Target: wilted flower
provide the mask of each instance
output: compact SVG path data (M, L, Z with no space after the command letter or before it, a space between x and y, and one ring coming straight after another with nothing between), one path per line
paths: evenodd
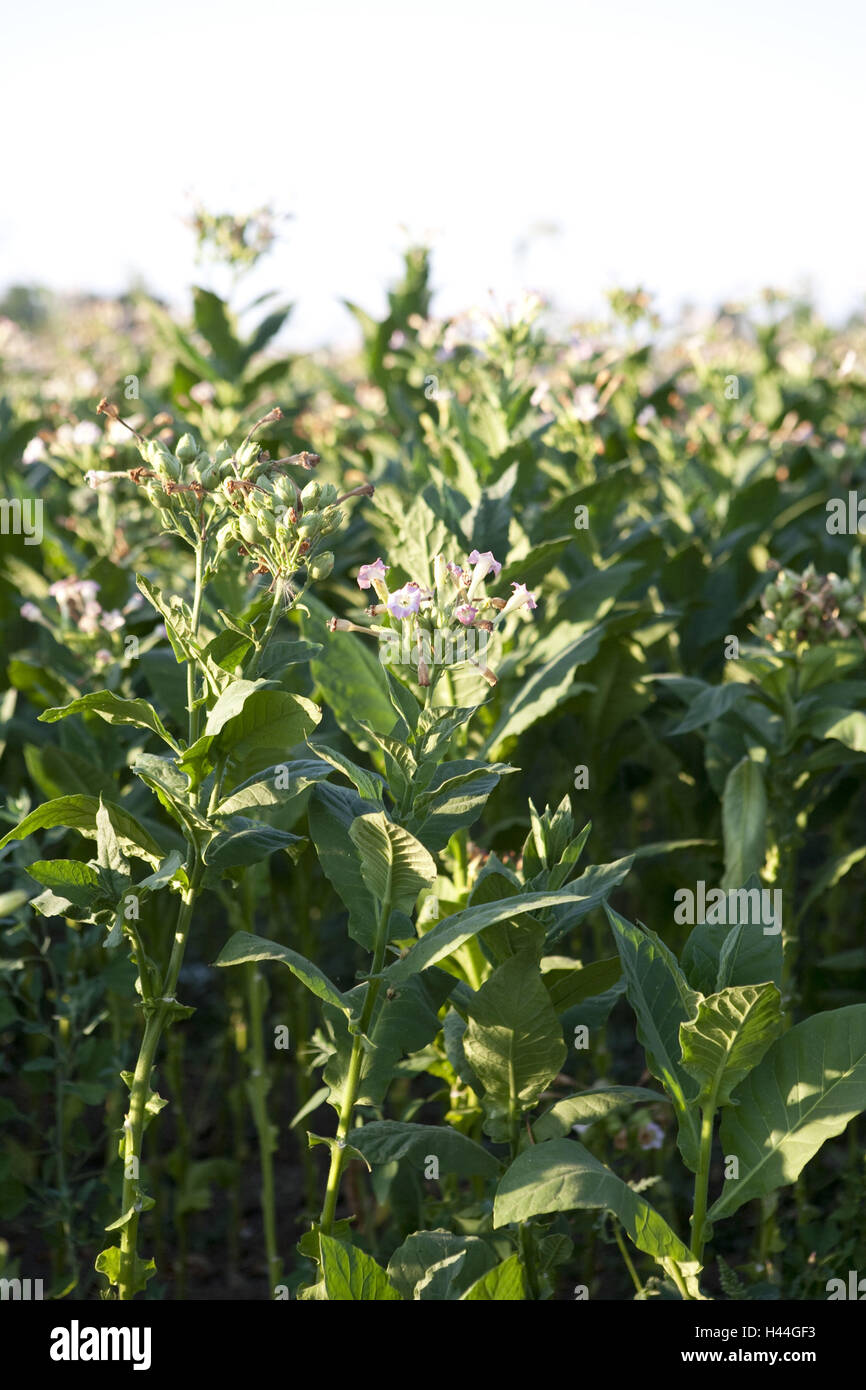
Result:
M87 486L95 489L104 484L112 481L114 477L113 473L108 471L92 470L88 470L84 476L84 481Z

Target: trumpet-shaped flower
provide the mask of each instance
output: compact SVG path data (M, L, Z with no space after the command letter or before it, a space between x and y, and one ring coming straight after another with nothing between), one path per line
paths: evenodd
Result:
M417 583L411 581L402 588L391 594L387 602L386 607L393 617L402 619L417 613L420 607L421 599L421 589Z

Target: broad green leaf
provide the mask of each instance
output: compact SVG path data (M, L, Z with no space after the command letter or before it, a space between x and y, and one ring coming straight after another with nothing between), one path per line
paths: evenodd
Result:
M179 751L178 745L165 728L156 712L146 700L122 698L106 690L91 693L73 701L65 706L47 709L38 716L41 722L55 722L74 714L92 711L99 714L110 724L127 724L147 729L156 734L175 751Z
M390 1283L385 1272L371 1256L356 1248L320 1233L321 1266L327 1299L331 1301L402 1301L398 1292Z
M524 1283L523 1270L519 1255L515 1253L479 1279L461 1296L463 1301L520 1301L526 1298Z
M494 1202L493 1222L495 1229L513 1222L521 1223L539 1215L583 1209L608 1210L617 1217L638 1249L651 1256L670 1274L674 1267L695 1297L700 1266L693 1259L691 1253L664 1219L652 1206L579 1143L569 1139L556 1139L527 1148L514 1160L500 1182Z
M213 965L226 966L264 960L274 960L285 964L296 977L315 995L348 1017L352 1016L352 1006L349 1001L317 966L298 953L273 941L239 930L231 936Z
M596 627L583 634L520 683L516 693L508 702L497 724L484 745L484 755L490 757L511 737L519 735L562 703L571 693L575 669L593 659L598 651L603 633L602 627Z
M432 884L437 874L436 864L429 852L409 831L391 821L384 812L359 816L349 828L349 837L359 852L361 875L368 889L380 903L388 902L392 910L411 913L420 892Z
M756 1067L737 1088L732 1098L734 1102L723 1114L720 1132L723 1152L739 1159L739 1178L726 1180L723 1192L708 1213L711 1222L731 1216L746 1201L795 1182L804 1166L829 1138L841 1133L853 1117L866 1109L866 1004L857 1004L811 1016L779 1037Z
M854 751L861 753L866 752L866 716L862 712L836 708L824 707L815 713L808 722L809 732L815 737L836 740Z
M73 829L90 838L97 839L96 817L101 803L99 798L85 795L75 795L58 798L45 803L32 812L0 840L0 850L12 841L25 839L37 830L62 826ZM149 833L134 817L113 802L104 802L124 855L142 859L156 865L165 857L165 853Z
M681 735L702 727L722 717L750 693L748 686L738 682L730 682L717 687L710 687L702 691L690 703L688 711L682 721L671 731L671 735Z
M524 1110L530 1108L560 1069L567 1055L558 1018L542 982L532 948L519 952L499 966L475 994L463 1040L464 1055L484 1088L485 1131L501 1143L509 1137L509 1122L517 1124Z
M233 818L229 828L214 835L208 843L203 854L204 863L211 869L221 871L234 867L260 863L272 855L292 844L302 843L302 837L239 816Z
M362 875L358 849L348 833L352 824L368 807L351 789L331 785L323 782L316 787L309 804L308 817L310 832L323 871L347 909L349 916L348 927L349 935L368 951L374 950L378 917L376 902Z
M699 1001L697 1016L679 1026L683 1068L700 1084L698 1103L721 1107L729 1104L731 1092L759 1062L782 1027L781 996L774 983L758 986L730 987Z
M722 800L722 813L725 853L725 874L721 885L723 889L740 888L752 874L760 871L764 859L768 813L766 792L761 766L746 756L728 774Z
M391 965L384 973L384 978L389 985L395 985L452 954L464 943L481 931L495 923L548 907L571 905L585 901L571 887L552 893L531 893L469 908L442 919L411 948L405 957Z
M352 1142L372 1165L378 1165L408 1159L412 1167L422 1174L430 1158L437 1158L440 1175L496 1177L501 1171L501 1163L481 1145L454 1129L425 1124L384 1120L374 1121L352 1131Z
M42 860L35 862L27 867L28 874L45 887L57 892L64 898L79 907L88 908L100 893L100 880L96 871L91 865L71 860Z
M577 1124L588 1125L630 1104L648 1105L669 1103L669 1098L664 1094L641 1087L611 1086L574 1094L557 1101L531 1125L536 1142L563 1137Z
M250 779L237 787L216 806L214 815L225 816L252 809L265 810L277 808L283 809L305 790L328 777L332 767L318 759L301 759L278 764L255 773Z
M388 1278L406 1301L416 1299L416 1288L423 1279L426 1271L451 1255L463 1254L465 1258L454 1284L456 1293L467 1289L494 1266L496 1256L488 1243L477 1236L461 1236L443 1229L418 1232L407 1237L392 1255L388 1265Z
M564 956L542 956L540 963L543 984L557 1013L560 1014L578 1004L604 993L619 981L622 971L619 956L610 957L584 966L579 962Z
M361 797L375 805L382 805L384 781L380 774L364 769L340 752L322 744L309 744L310 751L339 771L353 784Z
M684 1161L693 1172L697 1169L699 1146L698 1125L694 1107L698 1087L682 1066L678 1027L696 1014L699 997L688 985L672 953L654 933L640 931L607 906L607 915L616 940L626 982L627 996L636 1016L638 1037L646 1052L647 1065L652 1073L665 1087L674 1105L679 1124L679 1145Z

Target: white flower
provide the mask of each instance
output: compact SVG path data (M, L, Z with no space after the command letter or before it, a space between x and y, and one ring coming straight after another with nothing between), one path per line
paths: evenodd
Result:
M72 443L81 447L96 447L102 440L102 432L96 424L90 421L82 421L74 426L72 433Z
M22 464L29 465L44 458L46 453L46 449L44 441L41 437L36 436L27 443L22 455Z
M640 426L644 426L656 417L656 410L651 404L647 404L638 414L636 418L636 423Z
M215 394L215 387L209 382L203 381L196 384L190 388L189 394L192 400L199 404L206 404L214 400Z
M20 615L25 621L34 622L42 622L42 615L38 607L31 602L25 602L20 609Z
M112 610L107 612L103 612L101 618L101 624L104 630L111 632L116 631L126 625L125 620L122 614L117 610Z
M577 419L584 423L588 423L595 419L601 412L601 408L598 402L596 390L591 384L583 383L576 388L573 399L574 409Z

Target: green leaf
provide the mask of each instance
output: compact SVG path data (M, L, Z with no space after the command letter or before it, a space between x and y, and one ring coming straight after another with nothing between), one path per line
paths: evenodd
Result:
M485 756L490 757L510 738L524 732L570 696L575 668L592 660L597 654L603 634L602 627L596 627L580 636L519 684L516 692L507 703L497 724L485 743L483 751Z
M95 1262L95 1270L107 1278L110 1286L119 1286L121 1266L121 1251L119 1247L109 1247L98 1255ZM152 1258L146 1261L135 1255L133 1286L132 1290L133 1294L144 1290L148 1280L156 1274L156 1265Z
M531 1125L536 1142L563 1137L577 1124L588 1125L630 1104L650 1105L670 1102L665 1094L641 1087L611 1086L574 1094L555 1103Z
M42 860L35 862L27 867L28 874L45 887L59 893L61 897L81 908L89 908L101 891L99 876L94 868L87 864L71 860Z
M680 1025L683 1068L701 1085L697 1104L711 1104L714 1108L728 1105L732 1091L759 1062L782 1027L781 996L773 982L759 986L729 987L700 1001L696 1017Z
M354 1247L320 1233L321 1264L327 1299L331 1301L402 1301L398 1292L389 1281L385 1272L370 1256Z
M384 812L359 816L349 828L349 837L358 850L361 860L361 875L368 889L380 903L389 902L392 910L411 913L420 892L431 885L437 876L436 864L429 852L410 832L392 822Z
M316 965L301 955L273 941L238 930L228 941L213 964L220 967L264 960L274 960L285 964L296 977L316 996L338 1009L349 1018L353 1012L351 1003Z
M722 813L725 853L725 874L721 885L723 889L742 887L752 874L760 871L764 859L768 813L766 792L762 770L752 759L745 757L731 769L726 780L722 801Z
M671 735L681 735L695 730L722 717L736 705L743 698L749 694L749 686L738 682L730 682L717 687L709 687L700 692L690 704L688 712L681 722L671 731Z
M627 996L636 1016L638 1038L645 1049L647 1064L652 1073L665 1087L674 1105L679 1124L679 1146L684 1160L693 1173L697 1170L699 1147L698 1125L694 1107L698 1086L682 1066L678 1027L697 1013L699 997L688 985L672 953L654 933L640 931L607 906L607 915L616 940L626 982Z
M259 863L291 844L303 843L302 837L238 816L233 818L230 827L214 835L204 850L203 861L210 869L221 872L229 868Z
M516 1123L524 1110L530 1108L559 1071L567 1055L558 1018L542 982L534 953L531 948L520 951L498 967L475 994L470 1009L470 1020L463 1038L464 1055L484 1087L485 1131L501 1143L509 1137L509 1122Z
M351 826L368 806L351 790L322 783L315 789L308 808L309 829L323 871L346 907L349 915L348 934L369 952L374 949L378 917L376 902L363 877L357 847L348 834Z
M372 1165L385 1164L406 1159L422 1174L429 1156L437 1158L441 1175L493 1177L501 1171L500 1161L476 1142L454 1129L425 1124L385 1120L371 1122L351 1131L352 1142Z
M383 805L383 796L384 780L379 774L362 768L340 752L321 744L308 744L311 752L341 772L354 785L361 797L375 805Z
M452 954L465 942L487 927L504 920L548 907L571 905L585 901L571 887L552 893L530 893L468 908L442 919L411 948L405 957L391 965L384 973L384 978L389 985L395 985Z
M176 752L180 751L177 743L165 728L156 712L146 700L122 698L107 690L103 690L85 695L64 706L47 709L38 716L41 722L55 722L74 714L92 711L98 714L110 724L127 724L147 729L156 734Z
M866 752L866 715L858 711L853 711L840 708L825 707L820 709L809 719L807 726L809 733L819 738L836 740L854 751L861 753Z
M99 798L85 795L76 795L58 798L45 803L32 812L0 840L0 850L12 841L25 839L37 830L62 826L73 829L90 838L97 839L96 817L101 804ZM165 853L152 837L134 817L113 802L104 803L124 854L142 859L156 865L165 857Z
M693 1295L697 1293L697 1275L700 1268L688 1249L660 1214L644 1199L579 1143L569 1139L557 1139L525 1149L512 1163L499 1184L494 1203L493 1221L495 1229L513 1222L522 1223L537 1215L583 1209L608 1210L617 1217L638 1249L651 1256L670 1274L673 1268L687 1283Z
M519 1255L515 1253L503 1262L477 1280L461 1297L465 1301L520 1301L526 1298L524 1283L523 1270Z
M746 1201L796 1181L804 1166L828 1139L842 1132L852 1117L866 1109L866 1003L813 1015L778 1038L758 1065L737 1088L731 1106L724 1112L720 1132L723 1152L739 1159L739 1178L726 1180L724 1190L708 1214L710 1222L731 1216Z
M429 1285L423 1292L416 1292L427 1271L449 1257L463 1254L464 1260L459 1272L452 1281L452 1291L458 1296L491 1269L497 1257L487 1242L476 1236L463 1236L438 1228L432 1231L416 1232L406 1238L390 1258L387 1272L390 1281L398 1290L404 1300L411 1301L422 1298L424 1292L429 1295Z
M622 972L619 956L609 957L584 966L581 962L560 956L543 956L540 962L543 984L557 1013L561 1014L567 1009L604 993L620 980Z
M318 759L299 759L275 765L257 772L249 779L234 789L215 809L215 815L222 817L253 809L284 809L305 790L328 777L331 770L328 764Z

